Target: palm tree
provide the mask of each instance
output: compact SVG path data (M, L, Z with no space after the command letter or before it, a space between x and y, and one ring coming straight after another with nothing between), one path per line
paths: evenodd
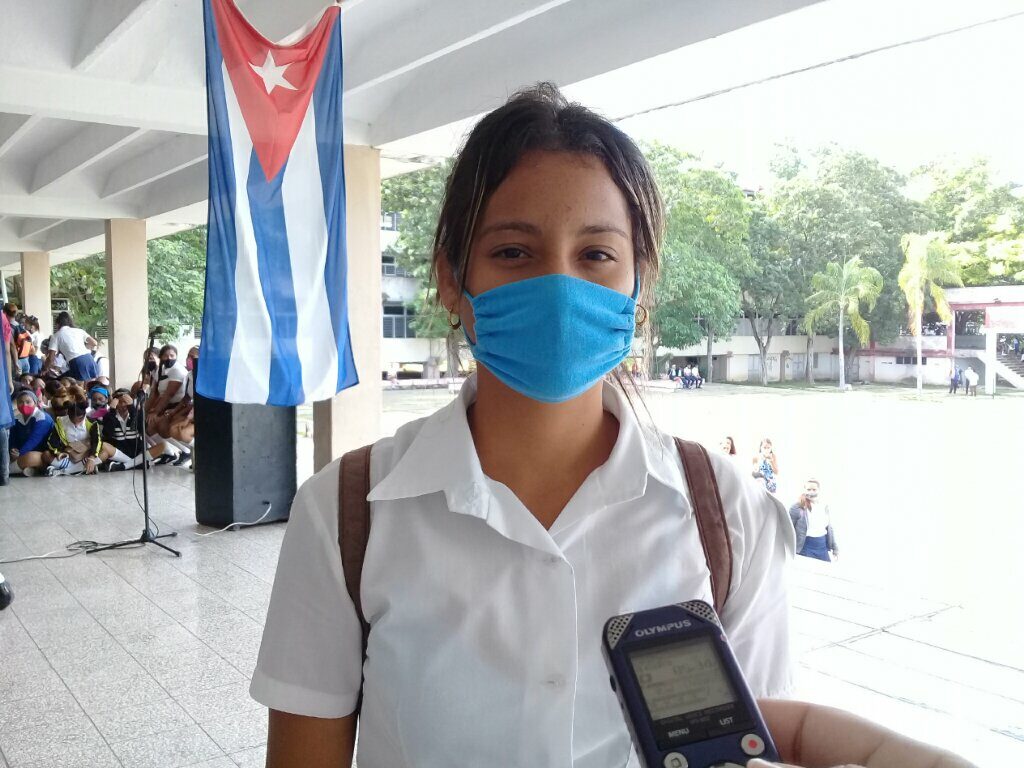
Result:
M882 276L876 269L862 265L859 256L843 262L831 262L826 264L824 272L814 274L810 281L814 292L807 299L809 309L805 316L804 323L807 328L819 327L826 322L838 317L839 348L840 361L839 386L842 391L846 389L845 372L844 328L846 318L861 344L866 344L870 336L870 327L861 314L861 303L865 303L868 311L873 309L882 289Z
M920 395L923 389L922 340L921 333L926 291L932 296L936 312L943 321L949 323L952 319L952 313L944 294L943 285L963 286L960 269L942 233L931 232L926 235L910 234L904 236L901 243L906 260L898 276L898 283L907 300L910 329L916 339L917 363L917 390Z

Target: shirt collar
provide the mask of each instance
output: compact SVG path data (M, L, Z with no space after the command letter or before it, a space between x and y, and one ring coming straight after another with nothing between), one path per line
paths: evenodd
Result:
M487 519L494 504L469 428L466 412L475 399L477 390L476 377L472 375L464 384L457 399L425 420L397 463L373 489L368 498L371 502L415 497L443 491L451 511ZM620 425L617 439L609 458L584 484L593 503L601 507L632 500L644 495L649 477L670 488L680 487L680 473L674 445L654 428L642 426L625 396L612 384L605 382L603 386L603 408L616 417Z

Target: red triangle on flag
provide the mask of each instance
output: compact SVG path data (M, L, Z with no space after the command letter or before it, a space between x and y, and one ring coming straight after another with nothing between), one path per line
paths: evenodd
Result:
M281 170L287 160L306 113L319 76L333 24L340 10L336 5L328 8L313 29L299 41L289 45L278 45L267 40L247 21L232 0L211 0L222 57L259 162L267 180L272 180Z

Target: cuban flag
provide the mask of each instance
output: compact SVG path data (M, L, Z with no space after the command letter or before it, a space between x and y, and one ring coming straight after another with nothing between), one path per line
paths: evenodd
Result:
M205 303L196 392L206 397L231 402L291 406L328 398L358 382L351 347L348 320L342 117L342 49L340 7L329 6L315 22L280 43L269 42L247 22L232 0L204 0L209 136L209 211Z

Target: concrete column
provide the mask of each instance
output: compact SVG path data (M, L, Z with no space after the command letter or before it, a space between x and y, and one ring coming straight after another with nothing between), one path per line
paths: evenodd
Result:
M984 393L992 396L995 392L996 380L997 344L998 332L997 328L987 327L984 330L986 339L985 362L985 374ZM986 326L988 321L986 310Z
M379 437L382 403L381 368L381 249L380 242L381 186L379 150L364 146L346 145L344 151L345 174L349 320L354 357L360 383L327 400L314 403L314 469L319 470L350 449L373 442Z
M46 252L23 252L21 256L22 289L24 305L23 310L28 314L38 317L41 337L45 338L52 334L52 322L50 276L50 254Z
M149 324L148 307L147 254L146 220L118 219L105 222L108 339L107 343L111 383L115 386L129 386L136 378L141 366L142 354L147 345Z

